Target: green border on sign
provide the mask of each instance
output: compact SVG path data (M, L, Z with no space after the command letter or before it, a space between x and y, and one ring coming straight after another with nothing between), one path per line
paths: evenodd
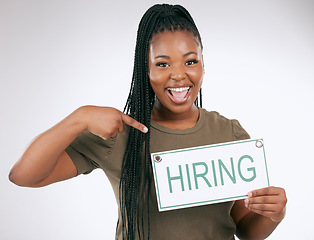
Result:
M247 195L236 196L228 198L217 199L199 202L196 202L184 204L162 207L160 198L158 182L157 176L156 169L154 158L157 155L161 155L174 153L190 151L196 150L203 149L218 147L222 146L238 144L257 141L260 140L263 142L263 146L262 146L264 157L266 172L268 186L270 186L266 159L264 144L264 142L262 138L258 139L253 139L236 141L223 143L208 145L204 146L194 147L176 150L167 151L156 153L151 154L154 167L154 175L157 193L157 196L160 210L172 208L179 208L197 205L204 205L207 203L215 202L219 202L238 199L243 198L245 198Z

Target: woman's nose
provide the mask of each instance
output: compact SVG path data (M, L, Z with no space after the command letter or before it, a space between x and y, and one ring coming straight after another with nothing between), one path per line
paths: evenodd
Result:
M181 80L184 79L186 75L183 67L181 66L177 66L179 67L174 67L172 70L171 75L171 79L179 81L177 80Z

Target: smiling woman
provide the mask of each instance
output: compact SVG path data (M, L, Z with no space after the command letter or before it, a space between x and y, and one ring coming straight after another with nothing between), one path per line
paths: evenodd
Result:
M39 187L74 177L79 174L88 174L96 168L102 168L111 182L118 204L119 216L116 235L116 239L159 239L216 239L234 239L235 234L244 239L261 239L267 237L284 217L286 200L285 191L276 187L254 190L248 194L249 198L244 201L228 202L170 211L163 213L158 212L155 190L152 181L150 153L244 139L250 137L237 121L228 119L215 112L209 112L197 105L197 98L203 81L204 69L201 38L193 19L185 8L179 5L157 4L148 9L142 18L139 26L135 54L133 76L129 96L123 112L110 107L86 106L80 107L59 123L36 138L30 145L17 163L11 169L10 180L18 185L32 187Z
M149 50L149 70L150 82L156 97L156 101L152 113L152 120L160 123L163 122L165 126L171 127L172 126L181 129L185 129L194 126L198 118L198 109L194 104L199 92L203 81L204 67L202 52L200 41L190 32L185 30L172 32L168 31L156 34L152 38ZM165 118L171 119L170 123L164 122Z

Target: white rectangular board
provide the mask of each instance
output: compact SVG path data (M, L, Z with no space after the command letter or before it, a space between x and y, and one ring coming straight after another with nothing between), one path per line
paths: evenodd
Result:
M156 192L159 211L164 211L189 207L235 200L246 198L249 191L270 186L269 183L263 139L251 139L246 140L223 143L169 151L153 153L151 155Z

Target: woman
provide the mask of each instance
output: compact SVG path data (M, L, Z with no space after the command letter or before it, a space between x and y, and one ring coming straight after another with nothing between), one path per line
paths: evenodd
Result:
M13 167L10 173L10 180L18 185L32 187L39 187L74 177L81 173L86 174L99 167L104 170L110 181L119 204L119 218L117 228L117 239L234 239L234 234L243 239L265 239L285 216L286 194L282 188L271 187L250 192L247 199L234 202L228 202L158 213L155 192L151 176L150 153L181 148L198 146L249 138L249 136L236 120L229 120L214 112L209 112L197 106L199 101L201 106L201 88L204 72L201 37L193 20L187 10L180 5L153 5L142 17L138 30L132 83L128 99L123 113L116 109L108 107L85 106L78 109L62 121L36 138L27 149L20 159Z

